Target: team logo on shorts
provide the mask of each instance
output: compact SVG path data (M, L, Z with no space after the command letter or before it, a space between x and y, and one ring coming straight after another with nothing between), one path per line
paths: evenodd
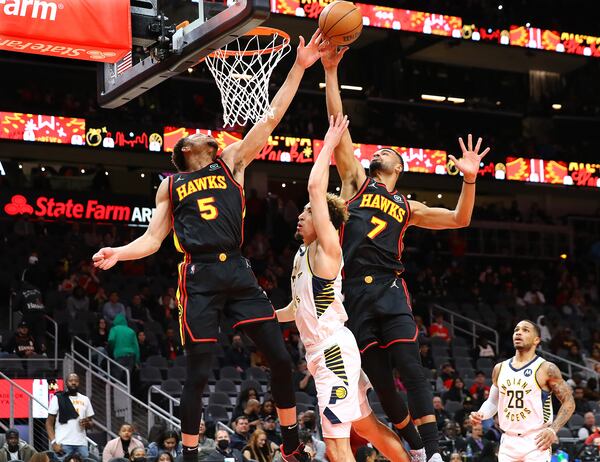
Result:
M347 394L347 388L343 386L335 386L331 388L333 389L332 390L330 399L329 404L334 404L339 400L346 398Z
M532 370L529 368L524 371L525 378L526 377L530 377L532 374Z

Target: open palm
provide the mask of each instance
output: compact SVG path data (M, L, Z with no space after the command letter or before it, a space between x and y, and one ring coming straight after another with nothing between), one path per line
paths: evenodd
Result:
M297 50L296 62L305 69L313 65L320 57L319 46L321 44L322 36L319 29L317 29L307 44L305 44L305 40L303 36L299 36L299 44Z
M469 133L466 148L462 138L459 138L459 142L462 152L462 157L457 160L454 156L449 154L448 157L456 166L459 171L462 172L466 180L471 181L475 180L480 167L480 162L490 150L488 146L480 155L479 152L483 138L479 137L477 143L473 149L472 137Z

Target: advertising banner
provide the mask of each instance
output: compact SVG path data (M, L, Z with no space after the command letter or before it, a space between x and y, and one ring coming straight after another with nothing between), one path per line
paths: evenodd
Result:
M0 112L0 139L6 139L26 141L81 145L85 145L85 120L80 118L66 117L47 115L28 114L11 112Z
M50 380L42 379L32 379L14 379L15 383L35 397L42 404L40 405L34 400L32 406L32 418L47 418L48 414L46 410L51 397L58 391L63 391L63 379ZM13 387L14 418L29 418L30 399L29 396L17 388ZM7 419L10 417L10 390L11 386L9 381L4 379L0 379L0 418Z

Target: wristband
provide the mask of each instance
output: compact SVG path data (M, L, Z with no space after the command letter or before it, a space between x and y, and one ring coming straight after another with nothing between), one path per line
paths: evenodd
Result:
M556 438L557 436L557 434L555 430L551 427L547 427L547 429L548 429L553 433Z
M467 184L476 184L476 180L472 182L467 182L463 177L463 182Z

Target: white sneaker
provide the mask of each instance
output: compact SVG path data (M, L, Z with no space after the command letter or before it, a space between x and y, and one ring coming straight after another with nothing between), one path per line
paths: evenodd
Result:
M443 462L443 460L440 454L438 453L436 453L432 455L432 457L427 461L430 462Z
M414 462L427 462L425 448L420 448L422 449L414 450L410 450L411 461Z

